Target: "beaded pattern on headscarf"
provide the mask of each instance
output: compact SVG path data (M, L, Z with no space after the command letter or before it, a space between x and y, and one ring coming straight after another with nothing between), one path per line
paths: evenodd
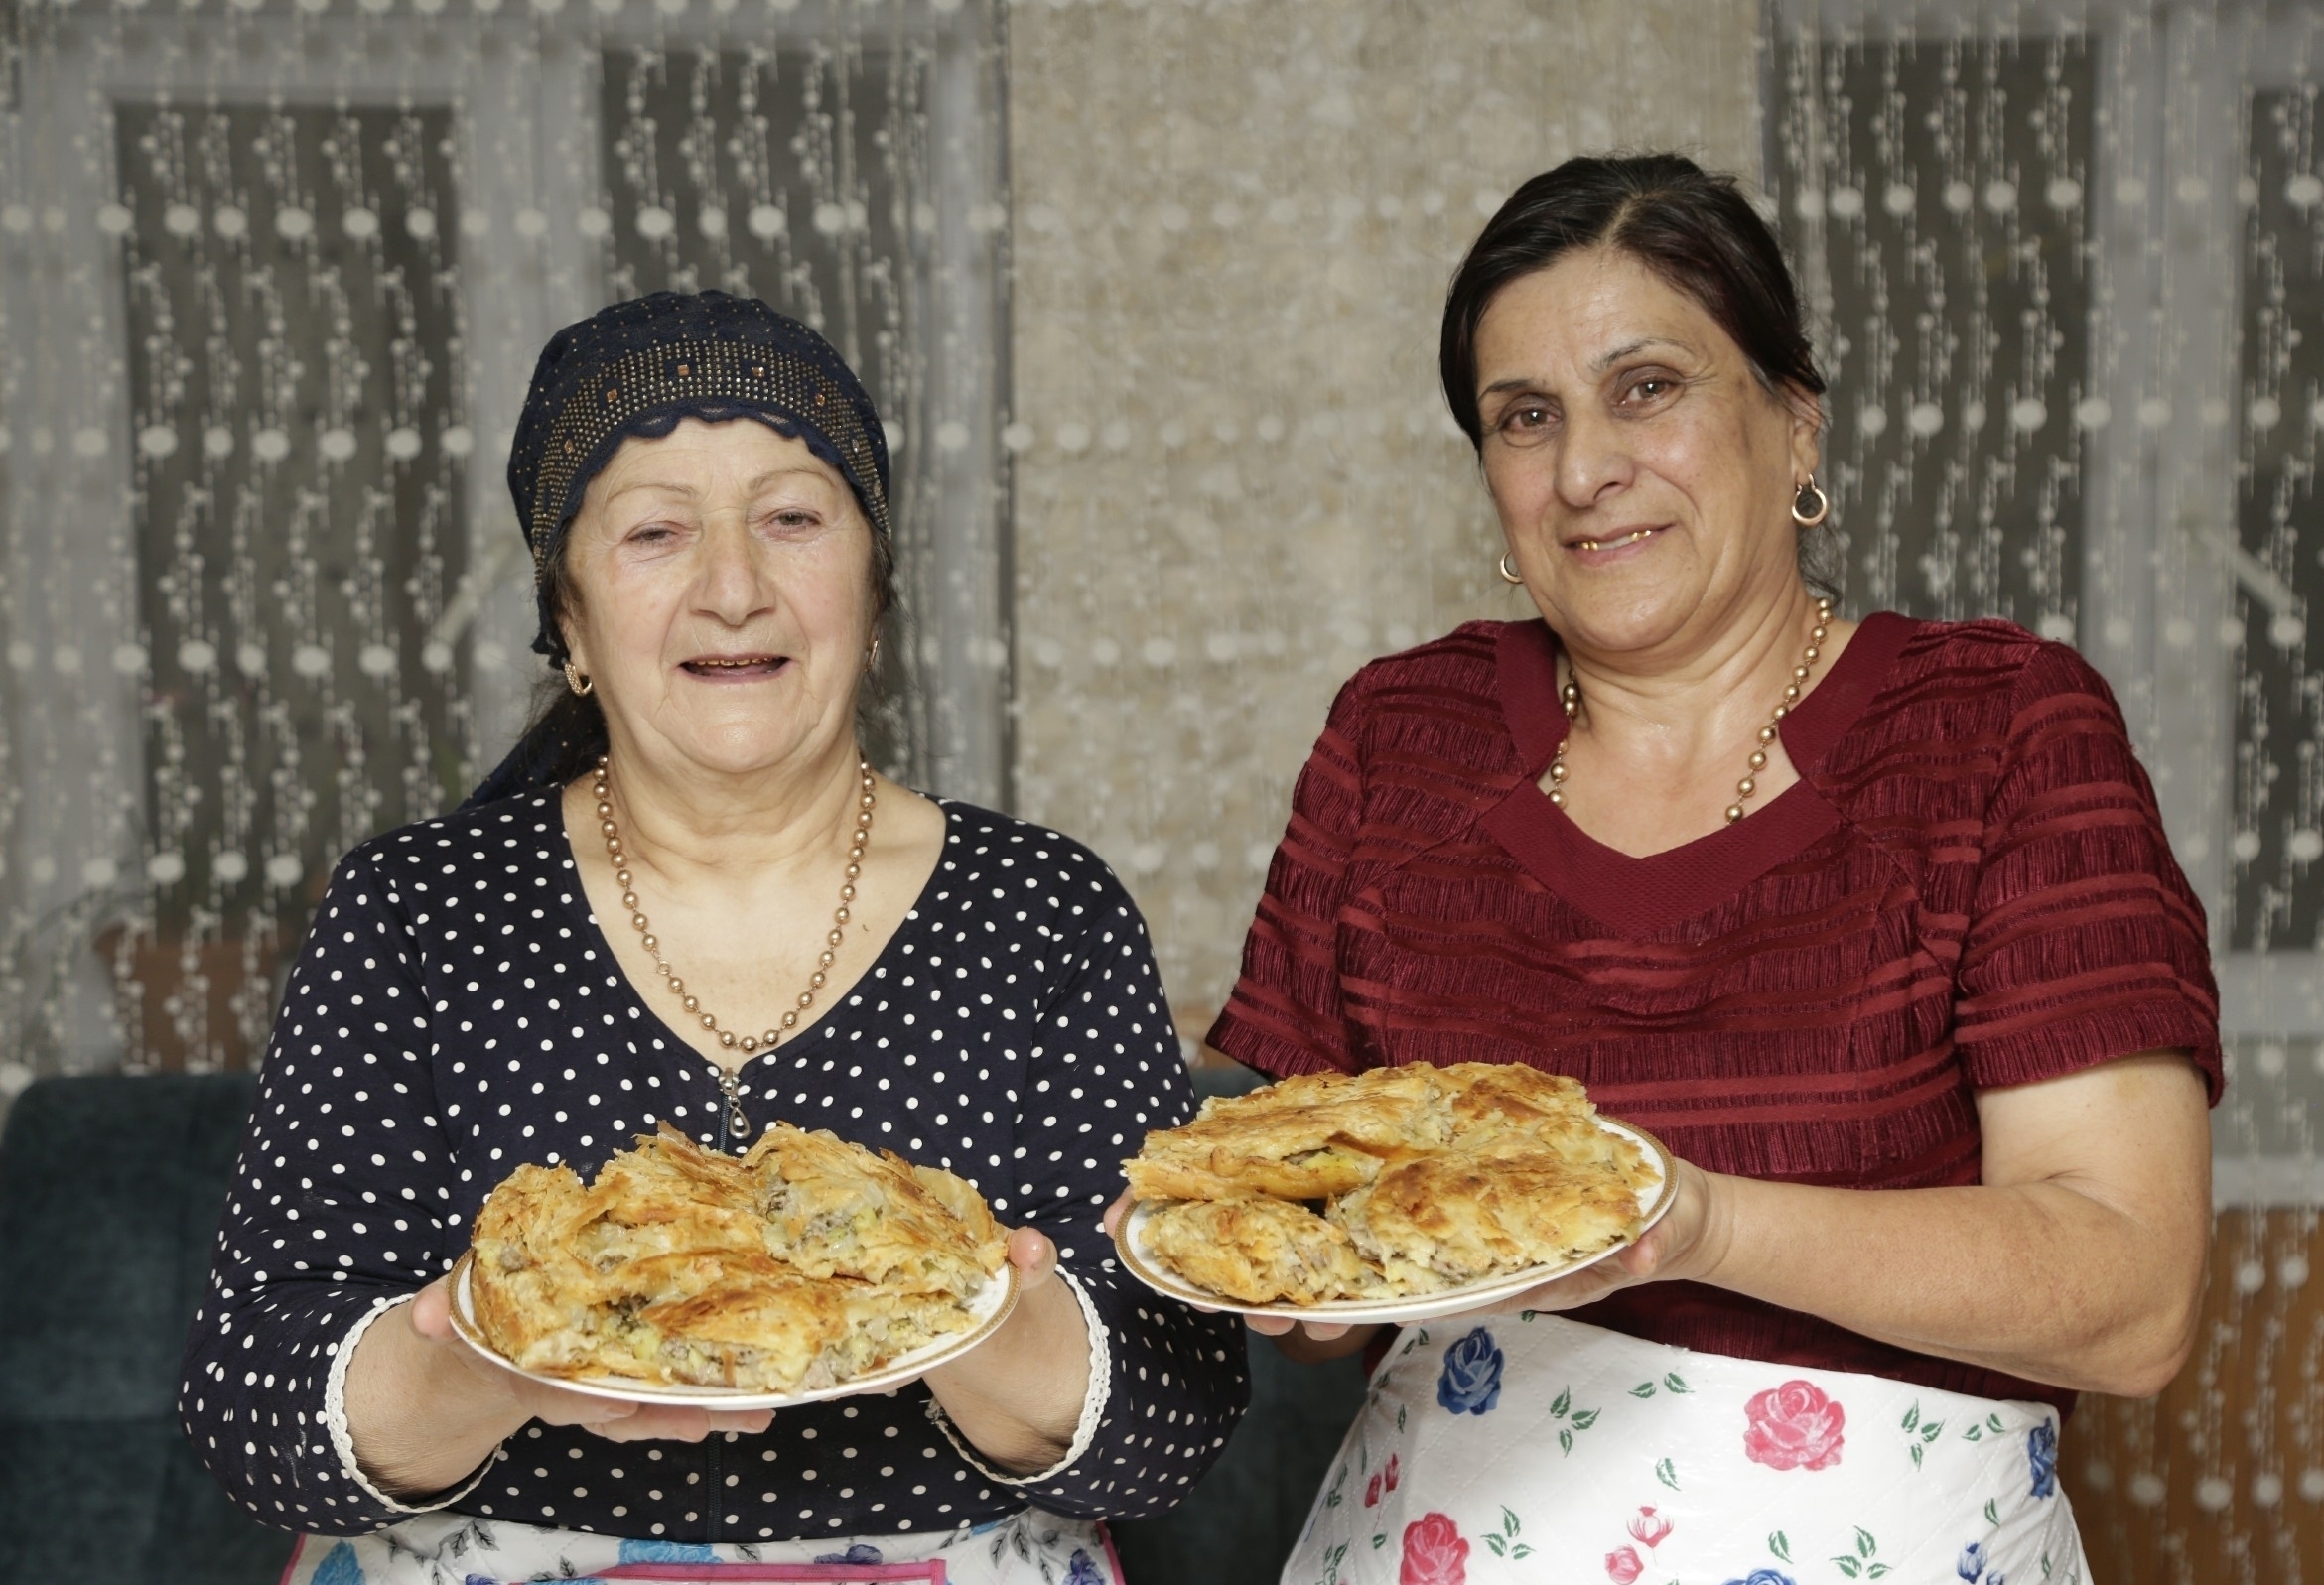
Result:
M557 531L571 514L567 497L577 471L605 440L650 410L690 402L736 402L770 410L775 417L791 416L824 436L835 450L878 533L889 533L889 503L880 479L873 444L854 402L809 363L774 348L735 342L692 341L628 352L602 366L593 379L574 392L551 425L537 474L527 535L538 577Z

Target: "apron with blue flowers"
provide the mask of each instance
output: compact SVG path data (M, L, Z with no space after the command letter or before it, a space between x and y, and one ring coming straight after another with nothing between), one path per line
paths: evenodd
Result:
M2087 1572L2073 1515L2056 1479L2058 1413L2048 1405L1978 1398L1863 1375L1772 1364L1658 1345L1540 1312L1460 1318L1405 1330L1380 1366L1282 1578L1283 1585L1488 1585L1524 1581L1624 1585L2086 1585Z

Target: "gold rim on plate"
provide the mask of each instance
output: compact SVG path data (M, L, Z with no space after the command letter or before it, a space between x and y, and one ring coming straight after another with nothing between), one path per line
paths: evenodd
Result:
M495 1350L473 1318L469 1282L475 1252L465 1250L450 1274L449 1311L452 1328L461 1341L490 1362L530 1381L594 1396L617 1400L741 1410L777 1408L882 1390L907 1383L929 1370L956 1359L992 1336L1013 1312L1021 1290L1016 1266L1007 1262L985 1291L996 1283L1002 1290L991 1311L968 1330L941 1338L831 1387L786 1393L763 1392L743 1388L653 1383L608 1375L566 1377L523 1369Z
M1393 1298L1328 1300L1306 1305L1277 1302L1250 1305L1201 1287L1163 1268L1140 1250L1137 1237L1151 1202L1134 1202L1116 1225L1114 1240L1118 1256L1129 1273L1159 1294L1211 1310L1263 1318L1327 1321L1344 1324L1417 1322L1487 1305L1579 1271L1635 1244L1666 1215L1676 1195L1676 1158L1658 1138L1636 1125L1600 1116L1598 1125L1636 1143L1654 1158L1661 1176L1651 1201L1643 1208L1638 1232L1576 1260L1532 1267L1444 1289Z

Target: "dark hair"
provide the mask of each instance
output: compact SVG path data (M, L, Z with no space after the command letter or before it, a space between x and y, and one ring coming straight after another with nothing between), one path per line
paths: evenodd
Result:
M524 772L537 785L565 784L589 772L606 749L609 733L599 699L574 694L559 669L564 651L560 633L548 675L537 683L531 714L518 742L529 751ZM874 602L873 631L881 635L898 601L895 558L891 536L873 527L870 578ZM576 610L578 599L568 554L573 537L568 534L554 540L540 574L548 610L559 620ZM489 785L471 799L470 804L488 800ZM876 676L866 690L868 695L879 687ZM860 718L869 706L859 705Z
M1761 384L1779 396L1787 386L1820 397L1827 389L1801 322L1797 293L1776 239L1729 175L1708 173L1685 156L1666 154L1573 158L1524 183L1489 220L1452 278L1441 327L1439 374L1453 417L1474 445L1481 446L1474 339L1491 300L1512 281L1548 268L1572 250L1602 246L1625 252L1700 305L1738 346Z

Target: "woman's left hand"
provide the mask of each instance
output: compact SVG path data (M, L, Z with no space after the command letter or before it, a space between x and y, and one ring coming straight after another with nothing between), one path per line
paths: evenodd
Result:
M1090 1387L1088 1326L1078 1298L1058 1273L1058 1253L1051 1239L1036 1229L1020 1226L1007 1234L1007 1256L1019 1279L1018 1301L1007 1322L971 1351L926 1373L924 1379L958 1431L997 1465L1019 1474L1053 1466L1069 1447Z
M1698 1279L1714 1269L1725 1235L1724 1206L1715 1177L1682 1160L1676 1164L1674 1199L1667 1213L1634 1244L1575 1273L1547 1282L1510 1298L1460 1314L1507 1314L1525 1311L1562 1311L1583 1307L1624 1288L1650 1282Z

